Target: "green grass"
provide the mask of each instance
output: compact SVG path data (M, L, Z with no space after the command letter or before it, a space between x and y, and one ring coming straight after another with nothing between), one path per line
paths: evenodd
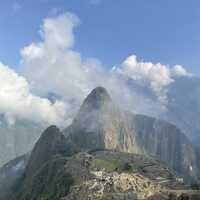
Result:
M110 172L112 171L116 171L119 170L119 166L115 163L111 161L100 159L96 159L95 162L96 167L100 168L104 168L106 170Z
M108 172L111 172L116 171L120 173L124 172L129 173L135 173L139 171L139 167L135 166L130 165L127 167L124 162L124 164L120 164L116 161L103 159L97 158L99 159L95 159L95 165L97 168L104 169Z

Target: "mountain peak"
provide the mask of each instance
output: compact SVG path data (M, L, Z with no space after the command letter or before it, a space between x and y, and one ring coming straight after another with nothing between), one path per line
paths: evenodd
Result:
M86 98L84 102L84 104L86 104L92 106L92 107L97 109L99 108L106 103L111 101L111 98L107 91L104 87L98 86L100 87L97 87L91 91L91 92Z
M67 146L66 139L62 133L55 125L48 127L42 134L41 136L35 145L30 157L30 160L27 166L27 175L31 177L38 169L55 155L59 155L65 154Z
M107 88L101 87L103 86L99 86L95 88L90 92L92 93L101 94L108 95L108 93L106 89Z
M60 135L60 131L58 127L54 125L52 125L48 127L42 134L40 139L41 141L43 137L44 138L48 137L49 140L50 138L50 140L54 138L55 137L57 136L55 135Z

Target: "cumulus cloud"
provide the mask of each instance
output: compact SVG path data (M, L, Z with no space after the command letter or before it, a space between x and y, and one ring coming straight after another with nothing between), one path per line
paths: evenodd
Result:
M42 42L38 43L33 43L28 46L23 48L21 51L22 58L21 62L23 70L23 73L26 77L31 83L32 88L36 91L42 94L47 91L55 91L61 95L66 94L69 98L78 95L82 95L82 90L85 84L85 78L84 71L82 67L82 61L79 53L72 50L71 49L74 43L74 38L73 29L78 23L79 19L74 15L70 13L66 13L55 18L49 18L45 19L43 25L41 26L40 33L42 37ZM38 87L38 85L42 85L42 87Z
M95 87L100 85L105 87L112 93L113 97L121 103L124 102L127 106L134 102L139 109L139 105L135 102L139 101L134 92L130 93L129 89L127 88L124 80L120 79L116 73L107 70L97 58L91 58L83 59L79 53L73 50L73 42L59 42L62 41L74 41L73 30L79 20L76 16L69 13L66 13L55 18L51 18L45 19L40 31L42 41L37 43L32 43L21 50L22 60L21 59L22 69L22 73L31 84L31 89L37 94L41 96L46 96L49 92L53 92L60 96L65 103L67 110L67 119L72 119L83 100L90 91Z
M28 46L23 48L21 51L22 58L24 59L24 62L42 58L45 56L49 56L45 58L52 62L55 62L56 57L60 52L66 48L68 48L72 47L74 43L74 39L73 28L78 25L79 21L78 17L75 15L71 13L66 13L62 15L59 15L56 19L52 18L46 18L43 22L43 24L39 32L43 40L43 42L39 43L33 43Z
M160 63L155 64L151 62L139 62L135 55L126 58L124 62L111 71L107 71L100 61L94 58L82 59L80 53L73 50L74 40L74 28L78 25L80 21L76 15L70 13L66 13L54 18L49 18L45 19L40 31L42 38L41 42L31 44L21 50L23 71L24 76L30 81L32 89L38 94L43 95L53 91L63 98L68 109L68 115L72 118L78 107L86 95L95 87L99 85L104 86L113 93L114 98L131 110L145 113L145 110L158 110L167 104L167 86L174 82L173 77L181 74L185 77L186 73L185 69L176 66L172 69ZM157 98L157 100L153 100L142 95L138 95L134 90L130 88L125 77L128 77L144 87L150 88ZM139 105L143 103L143 107Z
M96 86L106 78L106 74L100 62L94 58L82 59L80 53L73 50L74 38L73 29L78 25L79 21L78 17L70 13L66 13L54 18L46 18L40 29L41 42L35 43L35 41L21 50L21 72L30 83L32 91L41 96L46 96L49 92L53 92L60 96L65 103L67 110L67 117L69 121L73 118L74 114L86 95Z
M126 58L123 63L109 71L97 58L89 58L83 59L80 53L73 49L75 41L74 34L74 29L79 23L79 18L75 15L71 13L65 13L56 17L44 19L39 31L41 38L41 42L33 42L21 49L20 75L15 72L8 67L2 64L0 66L0 82L1 86L0 95L0 113L4 113L11 122L16 118L32 120L38 122L43 122L68 125L85 97L93 88L100 85L106 87L112 95L115 101L124 108L139 113L154 115L159 112L163 112L163 105L165 106L167 102L167 86L174 82L174 76L186 76L188 73L184 68L176 66L173 69L159 63L155 64L150 62L139 62L135 55ZM50 94L54 94L61 100L52 103L46 98ZM146 90L146 88L155 94L156 98L151 98L145 94ZM133 80L139 87L130 85L129 79ZM144 92L138 92L143 87Z
M181 77L184 76L192 76L192 74L188 72L187 71L183 66L179 65L175 65L172 70L172 74L175 76Z
M55 123L60 124L65 116L65 105L61 102L56 101L53 105L49 100L33 95L30 91L29 85L25 78L19 75L7 66L0 63L0 113L4 113L10 124L13 124L15 121L15 119L24 119L33 121L37 122L48 123Z
M127 76L136 81L144 86L150 87L155 93L161 102L165 102L166 100L166 86L170 84L174 81L171 76L170 69L160 63L154 64L150 62L138 62L137 60L137 56L133 55L129 57L122 63L121 67L117 68L117 71L123 75Z
M155 64L151 62L140 62L138 61L136 56L132 55L125 59L126 60L122 63L120 67L113 69L119 73L132 79L143 86L151 88L152 90L158 98L159 101L164 104L167 104L167 86L168 86L175 81L173 77L184 76L188 76L190 75L185 68L179 65L177 65L172 68L169 67L165 65L158 63Z

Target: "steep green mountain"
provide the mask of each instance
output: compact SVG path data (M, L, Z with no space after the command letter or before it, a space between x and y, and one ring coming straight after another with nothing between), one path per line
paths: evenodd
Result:
M84 101L80 109L71 126L64 130L64 134L75 144L81 149L90 149L99 148L114 149L118 151L155 156L165 163L179 174L184 176L187 181L191 179L198 179L200 173L198 169L199 165L199 156L194 147L183 133L175 126L169 123L149 117L141 115L135 115L121 110L112 100L105 88L99 87L93 90Z
M12 189L9 194L7 198L12 199L37 199L42 196L50 193L54 191L55 184L59 181L59 175L60 171L62 171L63 161L62 156L66 156L69 155L69 150L67 141L64 136L56 126L51 126L45 130L35 145L34 149L29 157L28 161L20 179L16 179L14 184L12 185ZM45 191L42 191L43 187L47 187ZM60 177L61 178L63 181L63 177ZM53 178L53 180L50 179Z
M72 124L67 128L64 131L65 136L69 138L79 147L85 149L102 148L111 149L115 149L120 151L129 152L140 153L140 148L138 145L136 140L131 136L132 132L131 127L131 121L132 119L130 114L122 111L114 104L111 98L107 92L105 88L99 87L91 92L85 100L80 108L80 109Z

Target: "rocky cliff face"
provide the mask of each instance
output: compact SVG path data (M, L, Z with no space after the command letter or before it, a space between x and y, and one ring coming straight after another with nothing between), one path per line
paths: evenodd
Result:
M198 153L186 136L175 126L169 123L152 118L140 115L134 115L132 124L134 131L137 135L137 139L140 147L141 146L145 154L154 155L180 174L184 174L186 179L192 178L196 179L199 175L199 165L198 161L199 155Z
M184 175L187 180L191 178L196 178L199 176L198 165L199 167L198 159L198 155L196 151L185 135L180 130L170 123L153 118L141 115L135 115L121 110L115 104L105 89L101 87L98 87L91 92L85 100L71 126L67 128L64 132L67 137L81 149L89 149L100 148L113 149L124 152L152 155L157 157L168 165L177 172Z
M81 148L86 149L102 148L111 149L115 149L120 151L131 152L139 152L140 148L138 147L135 139L131 135L130 116L125 113L126 112L121 112L119 108L114 104L111 98L105 89L101 87L98 87L91 92L85 100L82 105L80 109L71 126L70 126L64 131L65 135L69 138Z

